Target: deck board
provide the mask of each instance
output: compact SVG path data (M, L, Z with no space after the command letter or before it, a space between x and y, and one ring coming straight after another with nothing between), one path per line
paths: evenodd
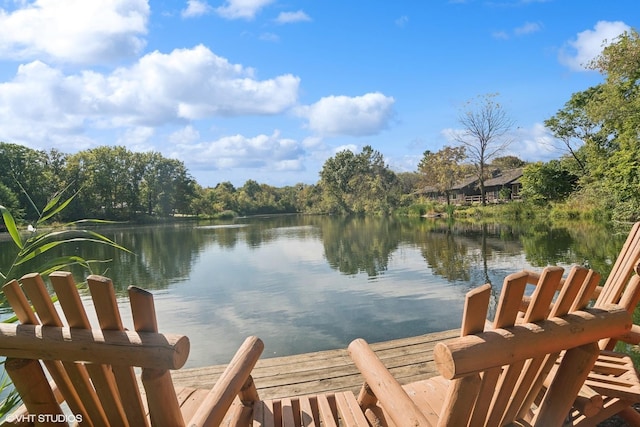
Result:
M347 349L338 349L288 356L268 358L259 360L252 374L260 396L264 399L273 399L299 395L350 390L357 393L363 381L347 353ZM373 349L400 383L429 378L437 374L433 357L433 349L436 343L459 336L459 330L450 330L401 339L370 344ZM225 364L205 367L184 369L172 372L173 381L176 386L210 389L224 370Z

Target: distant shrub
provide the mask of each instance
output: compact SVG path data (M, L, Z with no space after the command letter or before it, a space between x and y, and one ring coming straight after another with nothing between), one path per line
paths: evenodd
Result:
M236 218L238 216L237 213L231 210L226 210L224 211L219 213L215 215L215 218L218 219L226 219L224 220L232 219Z

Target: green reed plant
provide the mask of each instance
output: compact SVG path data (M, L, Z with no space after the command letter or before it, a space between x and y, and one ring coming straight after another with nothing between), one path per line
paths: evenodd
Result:
M77 254L71 254L53 257L48 256L53 249L68 246L75 246L81 242L88 242L94 244L104 244L130 253L130 251L103 235L92 230L81 228L88 224L98 224L110 222L96 219L75 221L64 224L48 224L73 201L77 193L68 198L63 198L64 190L55 194L43 209L39 210L27 194L29 201L38 214L38 218L34 225L29 225L26 237L19 229L14 218L9 209L4 206L0 205L0 212L5 226L17 251L16 255L10 265L4 266L0 265L0 282L4 284L18 278L28 271L46 275L54 271L80 266L93 274L92 264L107 261L105 260L88 260ZM10 380L4 371L0 377L0 395L5 396L0 403L0 418L5 416L21 402ZM3 292L0 305L6 305L6 299ZM4 322L13 322L17 320L14 315Z

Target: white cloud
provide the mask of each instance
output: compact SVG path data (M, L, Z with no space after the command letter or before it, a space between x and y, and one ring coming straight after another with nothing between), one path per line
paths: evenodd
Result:
M307 22L312 20L303 10L299 10L295 12L281 12L276 19L276 22L282 24L301 22Z
M274 0L226 0L224 5L215 9L218 14L223 17L229 19L245 19L252 20L258 12L265 7L274 2Z
M126 129L121 137L117 141L117 145L125 145L133 151L141 152L154 150L150 140L155 133L155 129L151 127L141 126Z
M230 63L224 58L217 56L204 46L198 46L191 49L179 49L167 54L156 52L146 55L130 67L120 67L107 75L88 70L70 76L38 60L21 66L13 79L0 84L0 126L7 141L28 143L33 140L39 144L52 143L56 146L63 139L62 146L68 146L67 141L81 140L83 147L89 140L84 135L94 129L123 128L142 126L151 127L219 116L260 115L280 114L295 105L298 96L299 78L291 75L283 75L264 80L255 79L253 69Z
M514 28L511 32L503 30L495 31L491 34L494 39L505 40L511 39L512 35L518 37L527 35L535 33L541 31L542 27L542 24L533 22L526 22L519 27Z
M541 123L535 123L531 128L518 128L514 134L514 139L510 146L507 148L508 154L514 155L526 161L547 161L561 157L564 153L558 151L554 145L553 137L548 129Z
M541 123L536 123L529 128L521 127L514 130L511 136L512 142L504 151L501 155L514 155L525 161L546 161L559 158L563 153L559 152L555 147L553 137L547 128ZM441 133L447 141L453 145L459 145L459 139L464 137L466 132L462 129L446 128L441 131Z
M61 72L51 68L41 62L35 62L20 66L14 80L0 84L0 127L3 132L3 140L30 145L41 143L49 143L53 142L55 146L62 147L72 145L78 149L87 148L90 144L90 140L83 135L83 117L77 112L81 89L65 83Z
M521 26L514 29L514 34L518 36L530 34L540 31L542 29L542 25L539 23L529 22L527 22Z
M185 142L177 144L177 149L173 156L181 159L196 169L260 168L276 169L280 171L302 170L302 163L304 152L302 145L295 140L281 137L280 132L276 131L271 135L258 135L254 137L247 137L239 134L231 136L227 136L211 142L189 143Z
M345 151L350 151L355 154L359 152L357 145L353 144L348 144L344 145L341 145L333 149L333 153L334 155L340 152Z
M11 11L0 9L0 25L3 34L0 40L0 55L6 58L24 60L43 59L62 62L85 64L103 64L135 56L140 53L145 45L142 35L146 34L150 10L147 0L38 0L23 4L21 8Z
M259 39L264 41L271 42L278 42L280 41L280 37L276 34L270 32L267 32L260 34Z
M335 136L340 135L363 136L376 134L387 127L393 115L394 98L386 96L381 93L377 92L355 97L339 96L331 96L322 98L314 104L298 109L300 115L307 118L309 128L321 135Z
M586 30L577 34L576 38L567 42L564 47L560 50L559 57L559 61L564 65L575 71L585 71L587 65L601 53L604 47L612 42L617 37L626 31L630 30L629 26L623 22L619 21L612 22L606 21L599 21L595 26L593 30Z
M461 138L464 138L466 132L462 129L446 128L441 130L441 132L440 132L447 141L456 145L458 145Z
M213 10L211 6L205 1L197 0L188 0L187 8L182 11L180 15L184 18L196 17L208 14Z
M405 27L409 21L409 20L408 16L404 15L395 20L395 24L399 27Z
M169 142L173 144L187 144L198 141L200 138L200 134L192 125L188 125L173 133L169 137Z

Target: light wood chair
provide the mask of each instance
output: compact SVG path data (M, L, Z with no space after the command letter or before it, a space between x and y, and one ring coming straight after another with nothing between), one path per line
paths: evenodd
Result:
M634 404L640 403L640 379L632 359L626 354L613 351L616 345L620 341L635 345L640 344L640 325L633 324L630 330L623 335L606 337L599 342L601 352L581 391L572 416L573 425L586 427L595 426L602 421L617 414L624 419L627 425L640 427L640 414L633 408ZM560 287L568 280L584 281L585 285L580 294L575 296L572 309L579 309L588 305L595 307L603 307L609 304L616 304L623 307L632 315L640 301L640 222L634 224L603 286L598 286L600 275L596 272L579 267L574 267L566 278L559 282ZM536 285L540 279L539 273L527 271L528 283ZM521 312L526 312L529 302L529 298L523 298Z
M599 354L598 340L610 336L618 336L631 328L631 316L623 307L611 306L571 311L575 296L583 291L580 281L566 281L550 312L549 308L564 272L558 268L548 268L543 271L524 318L517 320L528 277L526 272L510 275L505 280L491 328L485 328L491 288L488 284L467 293L460 338L437 345L434 354L440 376L402 386L394 379L364 340L356 340L349 345L350 354L366 382L357 398L371 425L408 426L490 426L509 425L561 426L567 419L576 398ZM544 382L553 370L553 374L546 388ZM554 368L561 354L559 364Z
M336 427L340 426L351 427L370 427L360 407L353 392L352 391L301 396L296 396L288 398L268 400L255 402L252 413L236 425L240 426L267 427Z
M87 280L99 326L92 326L71 273L54 272L49 277L59 303L58 308L54 305L41 275L29 274L20 279L22 286L14 280L2 288L20 323L0 323L0 355L7 356L5 367L23 401L23 405L6 419L21 425L61 425L59 421L75 421L82 426L191 426L218 425L238 416L250 406L242 403L258 399L250 374L263 349L263 343L256 337L248 337L239 349L221 377L211 390L198 390L186 388L174 388L169 370L179 369L186 361L190 350L187 336L158 333L152 294L136 287L129 288L134 331L124 328L118 307L112 282L104 277L92 275ZM140 382L136 377L134 367L141 368Z
M582 268L578 270L581 277L591 282L574 301L574 307L592 305L596 307L611 304L622 305L633 313L640 300L640 295L637 289L640 285L640 221L633 225L625 242L603 286L598 285L601 279L600 275L595 271ZM611 337L603 339L600 343L600 347L604 350L613 350L619 340L632 344L640 344L640 325L634 324L631 330L621 337ZM529 275L527 283L536 285L540 277L539 273L532 271L525 271ZM524 297L520 311L526 311L528 304L528 298ZM561 279L559 286L563 285L565 279Z

